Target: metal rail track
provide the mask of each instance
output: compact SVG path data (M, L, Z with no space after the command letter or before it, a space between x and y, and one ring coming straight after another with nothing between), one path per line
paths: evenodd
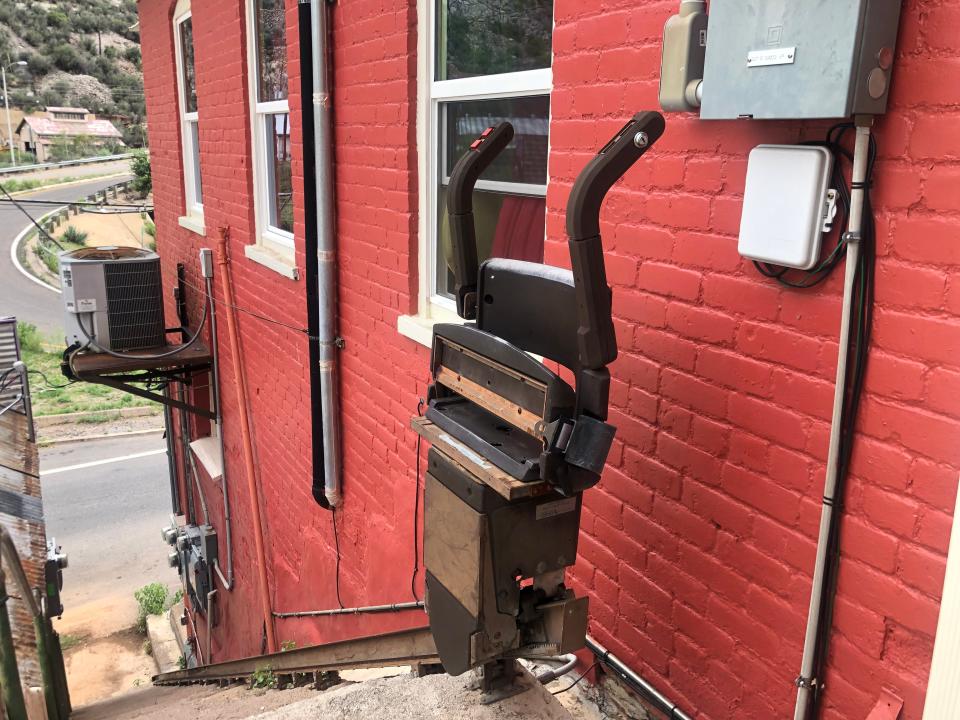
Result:
M440 663L439 656L429 628L413 629L307 647L160 674L153 677L154 685L178 685L232 681L246 679L259 669L269 667L274 674L308 673L389 666Z

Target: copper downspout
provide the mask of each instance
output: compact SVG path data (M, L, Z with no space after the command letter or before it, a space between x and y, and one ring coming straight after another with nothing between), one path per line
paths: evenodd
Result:
M221 267L221 279L233 369L236 380L235 384L244 460L254 524L254 536L263 620L266 633L268 654L279 651L276 642L266 566L266 559L262 516L256 476L252 439L248 415L248 403L245 379L243 372L235 310L235 303L230 274L227 247L230 229L222 227L219 231L218 252L218 263Z

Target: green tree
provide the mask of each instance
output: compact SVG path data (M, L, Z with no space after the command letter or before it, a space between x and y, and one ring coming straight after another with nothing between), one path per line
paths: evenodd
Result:
M132 183L134 190L144 198L152 191L152 181L151 168L149 156L146 151L140 150L135 153L131 162L131 169L134 174L134 179Z

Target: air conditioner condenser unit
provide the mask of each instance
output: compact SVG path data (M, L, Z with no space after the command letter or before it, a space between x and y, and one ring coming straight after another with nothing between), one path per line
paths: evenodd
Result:
M66 344L70 346L77 344L93 352L138 350L165 346L165 331L163 311L160 259L156 253L142 248L107 246L72 250L60 254L60 275L65 314Z

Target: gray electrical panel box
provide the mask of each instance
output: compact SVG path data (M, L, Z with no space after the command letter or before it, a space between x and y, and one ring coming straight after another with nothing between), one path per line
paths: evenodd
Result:
M754 118L759 119L843 118L858 114L882 114L886 108L902 0L711 0L700 117L704 119Z

